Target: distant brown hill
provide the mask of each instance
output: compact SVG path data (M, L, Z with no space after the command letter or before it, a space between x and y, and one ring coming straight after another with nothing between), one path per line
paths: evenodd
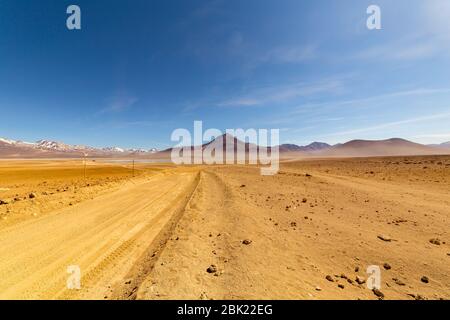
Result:
M387 156L416 155L432 155L446 153L442 149L412 142L404 139L396 138L384 140L355 140L342 144L336 145L328 149L318 153L317 155L324 156L351 157Z

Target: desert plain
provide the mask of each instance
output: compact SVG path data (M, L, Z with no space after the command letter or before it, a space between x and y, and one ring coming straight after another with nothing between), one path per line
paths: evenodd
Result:
M348 158L291 160L282 162L278 175L261 177L258 166L235 165L217 166L177 166L161 163L135 163L134 171L129 162L83 160L0 160L0 299L352 299L450 299L450 156L407 156L399 157ZM368 266L378 266L381 271L381 289L375 292L367 288ZM68 289L68 266L79 266L81 273L81 288Z

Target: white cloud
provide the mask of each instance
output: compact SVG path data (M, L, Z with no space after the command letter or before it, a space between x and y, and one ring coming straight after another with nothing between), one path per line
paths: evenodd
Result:
M305 97L327 92L338 92L342 87L342 83L338 80L332 80L323 82L311 84L299 83L283 86L279 86L267 87L262 89L256 90L244 95L226 100L215 104L220 107L237 107L256 106L265 105L270 103L283 102L300 97Z
M101 115L103 113L118 113L123 111L133 106L139 100L136 97L122 94L113 97L108 104L108 106L100 111Z
M450 139L450 133L439 133L435 134L425 134L414 136L417 138L431 138L446 139Z
M400 61L405 60L415 60L429 58L440 52L439 47L434 40L429 40L417 39L411 41L401 40L397 42L371 47L363 51L356 54L354 58L365 60L377 59L378 60L396 60Z
M396 121L378 124L378 125L356 129L351 130L332 133L324 136L343 136L356 134L369 132L376 131L393 127L400 127L406 124L425 122L432 120L434 120L450 118L450 113L442 113L426 116L412 118Z
M450 88L429 89L425 88L418 88L416 89L399 91L377 95L359 99L354 99L342 101L321 103L317 104L310 104L299 106L292 114L297 114L306 112L310 112L311 109L327 108L334 108L342 106L351 105L358 105L360 106L364 103L368 103L375 102L387 99L416 96L450 93Z
M315 58L317 54L316 50L316 46L312 45L307 45L305 46L289 46L279 47L271 50L261 57L261 62L289 63L300 63Z

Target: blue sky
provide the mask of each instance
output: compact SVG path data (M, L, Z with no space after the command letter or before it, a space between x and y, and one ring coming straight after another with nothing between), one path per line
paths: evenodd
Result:
M450 0L320 0L265 0L160 1L146 0L121 1L79 0L0 0L0 110L2 117L0 136L29 141L48 139L95 146L150 147L164 148L171 144L170 135L176 127L192 129L194 120L203 120L205 128L280 128L281 142L304 144L314 141L336 143L358 138L373 139L400 137L423 143L450 141ZM79 4L82 14L82 30L70 31L66 28L66 7L71 4ZM382 12L382 30L368 30L366 8L371 4L380 5Z

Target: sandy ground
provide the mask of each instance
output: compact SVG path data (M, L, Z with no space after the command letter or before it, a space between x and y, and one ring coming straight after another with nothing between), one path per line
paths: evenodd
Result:
M381 291L386 299L450 299L450 293L450 167L450 157L428 157L424 158L393 158L294 162L283 165L279 176L261 177L257 169L229 167L203 169L198 190L153 271L139 290L138 297L144 299L377 299L376 295L363 284L356 283L356 276L365 281L368 277L367 266L376 265L381 268ZM429 242L434 238L440 239L440 246ZM216 272L206 272L211 265L215 266ZM383 241L377 236L390 237L391 241ZM425 275L429 283L420 281ZM244 240L250 240L251 244L243 244Z
M285 299L379 299L364 283L358 284L355 279L368 280L367 267L375 264L381 268L381 291L385 299L450 299L450 157L427 156L290 162L283 164L278 175L270 177L260 176L258 168L239 166L177 168L169 166L138 166L133 177L128 166L90 163L87 182L79 163L63 162L0 162L0 197L6 204L0 205L0 279L0 298L27 299ZM67 290L66 285L69 265L79 265L82 273L81 290Z

